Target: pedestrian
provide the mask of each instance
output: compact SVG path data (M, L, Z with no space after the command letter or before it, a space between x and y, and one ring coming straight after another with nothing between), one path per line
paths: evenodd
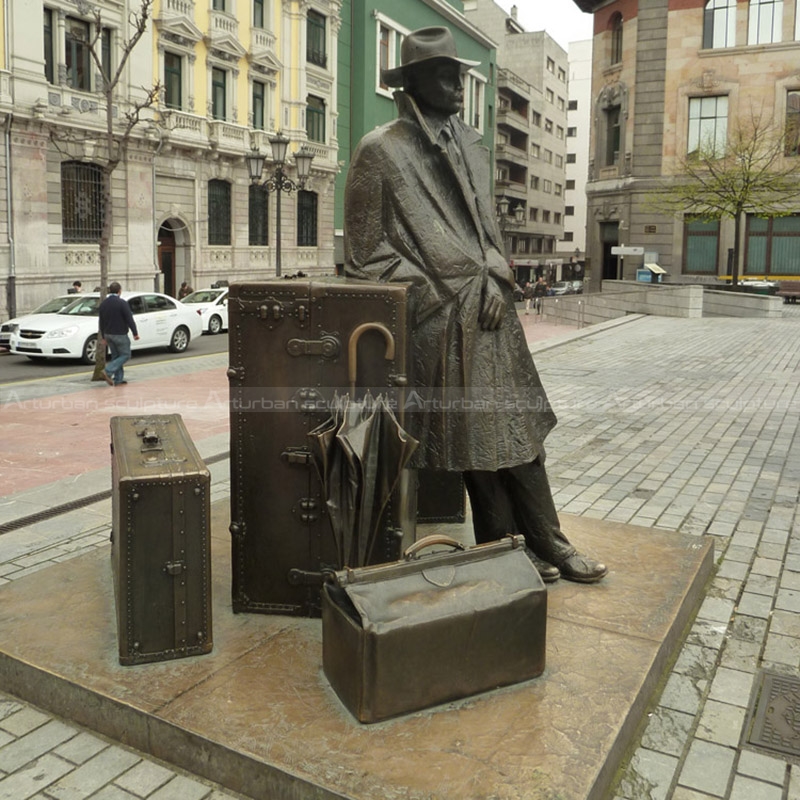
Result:
M192 287L185 281L183 281L180 286L178 296L178 300L182 300L194 291Z
M531 303L534 298L533 286L530 281L526 281L524 287L523 292L523 296L525 303L525 314L528 315L530 311Z
M124 364L131 358L131 343L127 331L132 332L134 340L140 340L135 321L128 302L120 296L121 284L115 281L109 285L109 293L100 305L99 314L98 347L109 347L112 359L107 362L102 374L103 379L111 386L128 383L124 378Z
M548 288L541 275L537 280L536 284L533 287L533 294L535 302L535 307L537 315L542 313L543 298L547 296Z
M79 279L73 282L73 285L67 289L68 294L76 294L82 292L82 283Z
M460 118L464 94L462 73L475 64L458 58L452 32L440 26L409 32L401 47L401 66L381 71L383 83L397 88L398 118L366 134L353 154L346 184L345 209L345 270L352 278L410 282L411 374L405 420L412 434L420 441L409 466L462 472L470 498L476 542L494 541L515 530L524 536L531 560L545 580L567 579L591 584L607 574L607 566L577 552L562 532L544 466L544 439L557 422L532 360L514 304L514 276L503 255L503 243L490 190L488 152L481 144L481 135Z

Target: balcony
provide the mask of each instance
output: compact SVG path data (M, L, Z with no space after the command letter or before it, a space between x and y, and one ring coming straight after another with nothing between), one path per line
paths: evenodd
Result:
M514 164L527 167L529 162L527 151L513 146L512 144L498 142L496 145L495 155L496 161L508 161Z
M194 21L194 4L193 0L162 0L161 5L161 10L160 19L165 20L169 18L184 17Z

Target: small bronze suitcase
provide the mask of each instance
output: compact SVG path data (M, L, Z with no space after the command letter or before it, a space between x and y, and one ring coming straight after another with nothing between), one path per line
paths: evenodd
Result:
M131 665L209 653L212 648L210 532L210 474L190 438L179 414L164 415L112 417L110 421L112 462L112 566L115 591L120 664Z
M444 536L426 536L406 550L405 561L337 572L334 580L323 588L322 628L324 672L341 701L360 722L374 722L539 676L545 668L547 594L543 582L524 552L522 536L509 536L500 541L468 548ZM444 543L459 549L417 557L421 548Z
M352 393L362 396L364 387L396 399L406 383L407 317L407 285L333 279L301 279L233 284L228 295L231 462L232 603L234 612L319 616L323 570L339 566L323 489L309 443L309 433L330 418L332 397ZM407 493L393 497L391 513L398 525L390 525L373 561L395 560L413 537L413 520L408 523Z

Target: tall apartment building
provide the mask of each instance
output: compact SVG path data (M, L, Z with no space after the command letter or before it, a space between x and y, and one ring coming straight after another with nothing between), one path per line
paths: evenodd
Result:
M594 14L591 152L587 200L588 204L587 245L594 279L634 278L642 259L631 255L622 262L610 250L619 245L640 247L668 272L670 281L716 282L728 273L734 241L734 221L678 218L654 212L652 197L680 172L680 159L697 148L698 142L710 135L721 142L753 113L789 132L782 165L800 164L797 132L800 128L800 4L795 0L687 0L677 3L660 0L575 0L580 9ZM800 275L800 176L797 203L789 216L765 219L747 214L743 220L744 277L788 277Z
M537 274L544 274L551 280L561 279L563 258L557 252L564 228L567 137L568 63L567 54L545 31L525 32L513 12L509 15L492 0L464 0L464 10L467 18L496 41L498 62L495 197L499 207L508 203L508 213L501 216L500 223L505 235L508 259L512 262L520 283Z
M112 114L118 119L157 82L162 85L158 103L135 129L127 159L113 172L113 233L110 274L130 289L158 287L172 294L183 279L198 287L216 280L264 279L275 275L277 219L275 197L250 184L245 158L255 146L269 155L269 135L280 131L290 139L289 153L304 145L314 151L313 171L304 190L283 196L281 226L284 271L331 272L333 268L333 184L337 168L337 88L335 80L340 0L212 0L207 4L184 0L156 0L149 29L133 52L117 89ZM7 286L0 313L25 311L79 279L90 288L99 281L98 237L101 219L100 165L105 158L106 111L98 73L89 57L88 43L97 25L91 4L49 0L37 7L28 0L8 0L4 5L0 111L4 124L4 147L1 162L0 266ZM102 4L98 48L104 65L113 73L120 62L123 43L131 35L127 17L141 8L137 0ZM291 178L294 169L291 157L286 168Z

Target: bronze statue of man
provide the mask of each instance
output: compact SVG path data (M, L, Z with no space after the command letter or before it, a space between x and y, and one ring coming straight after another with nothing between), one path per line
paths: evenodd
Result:
M556 422L529 351L513 300L514 276L505 259L490 190L488 150L480 145L480 135L458 117L463 103L462 72L477 63L458 59L451 31L441 26L412 31L402 43L400 67L382 71L385 84L403 89L395 93L399 118L365 135L355 151L348 174L345 203L346 272L349 276L374 280L410 282L412 357L406 424L420 442L411 465L463 473L471 504L476 542L492 541L514 531L523 534L536 566L545 581L563 577L588 584L606 576L606 566L578 553L562 532L544 467L544 439Z

